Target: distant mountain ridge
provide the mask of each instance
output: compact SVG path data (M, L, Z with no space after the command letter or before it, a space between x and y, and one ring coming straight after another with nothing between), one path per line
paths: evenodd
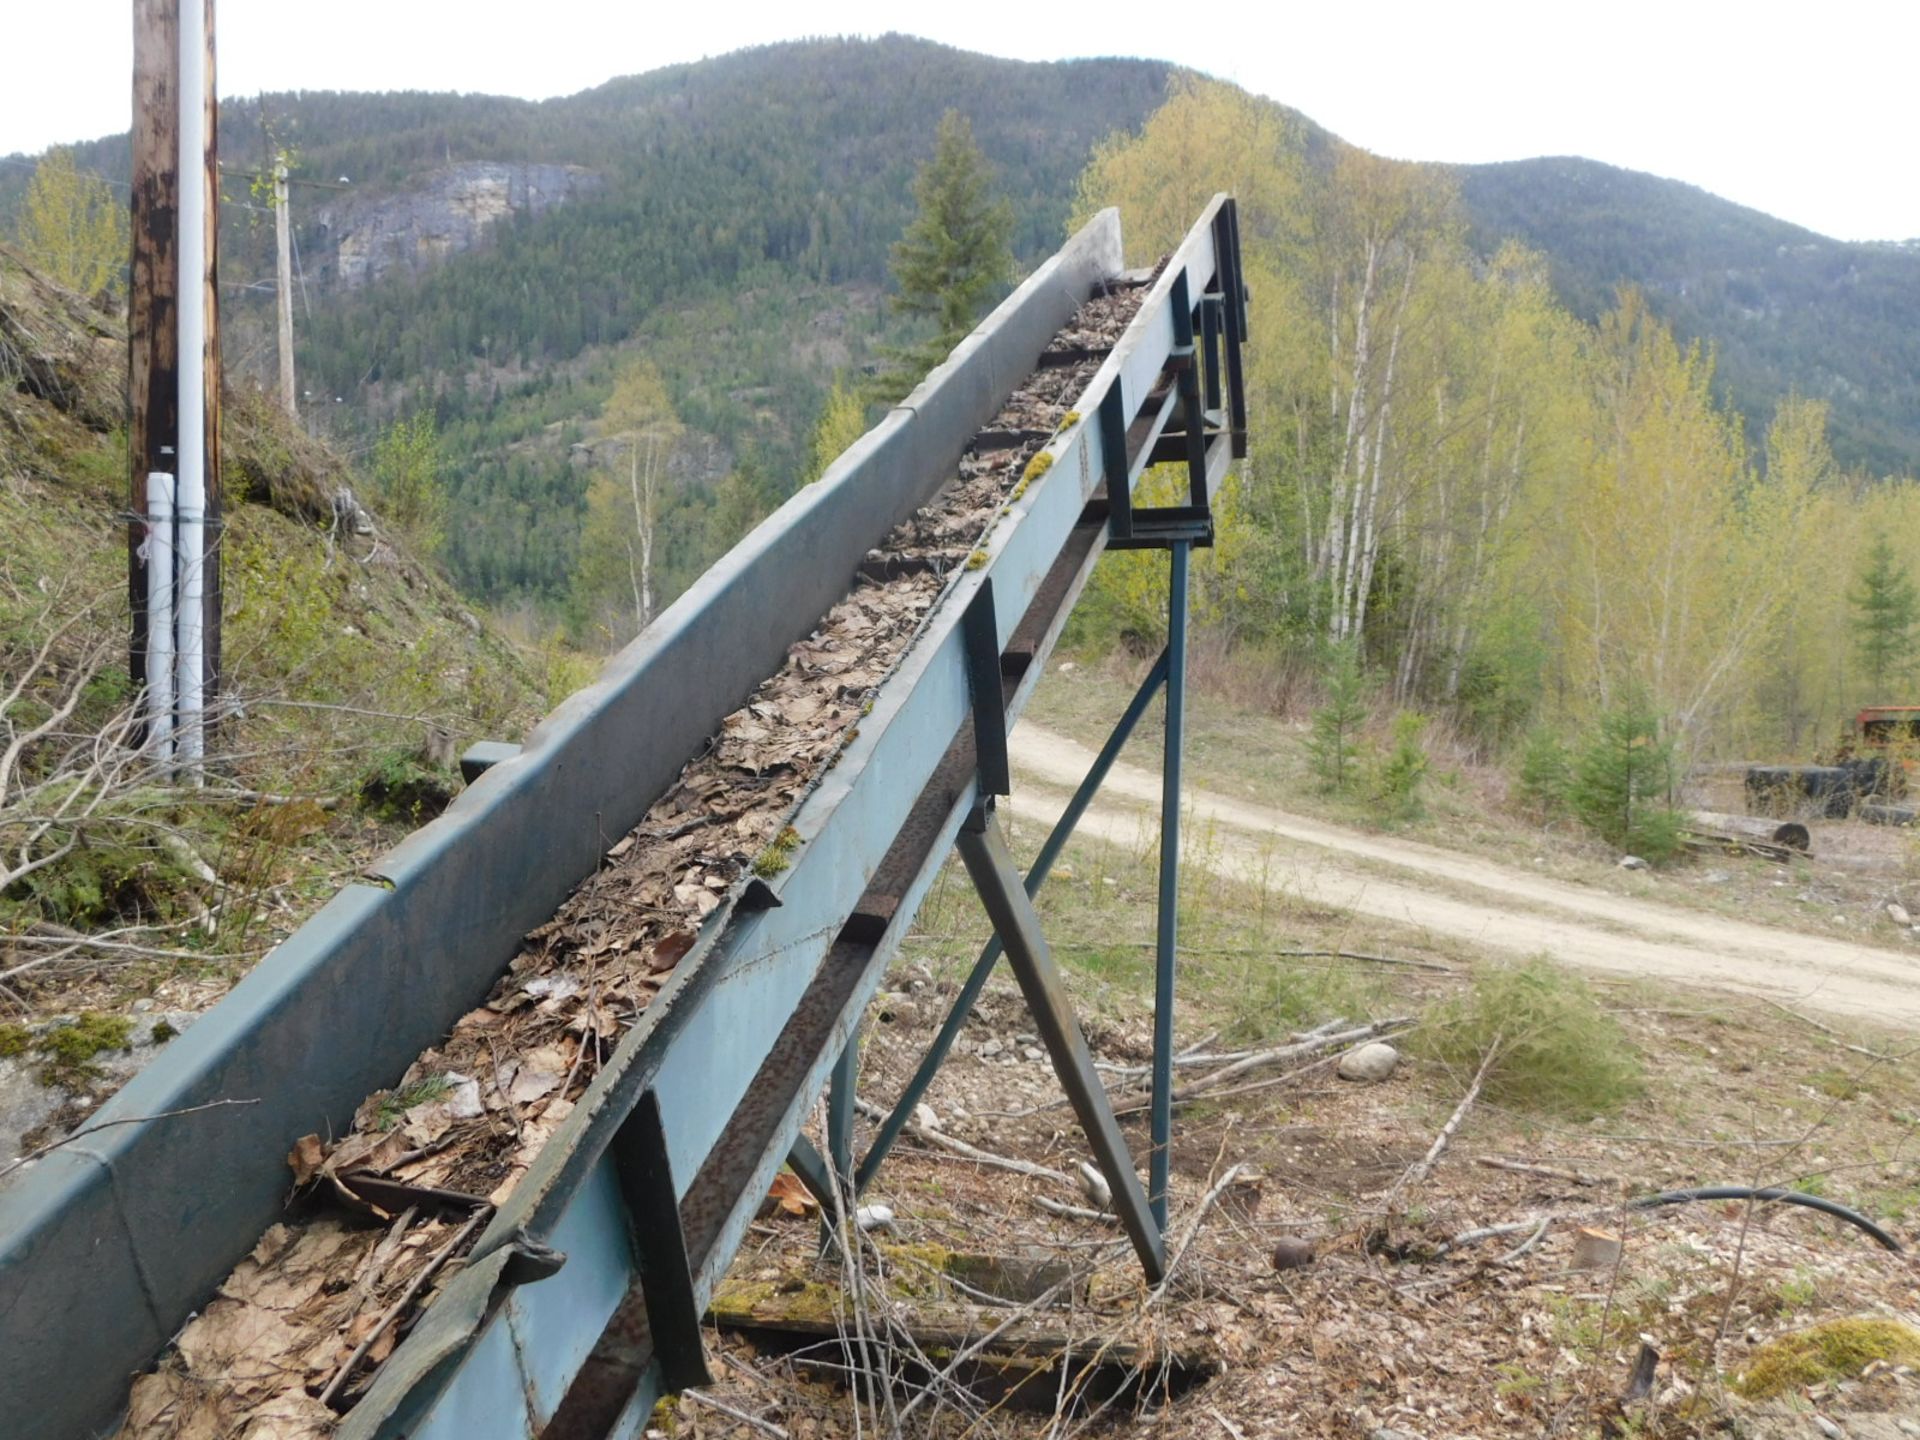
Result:
M480 95L305 93L226 101L220 120L229 200L247 202L245 171L264 168L275 143L294 147L299 175L345 191L294 190L295 233L312 304L297 322L302 387L347 401L317 423L368 428L431 401L457 465L462 515L445 558L465 586L489 600L559 595L571 569L599 408L619 356L641 351L658 361L697 445L680 480L687 537L670 558L667 590L689 578L730 535L710 490L733 472L762 509L795 482L813 415L836 372L862 366L897 325L880 304L890 247L913 212L911 181L945 109L966 112L1016 214L1015 252L1029 263L1057 245L1080 171L1102 138L1139 127L1163 99L1176 67L1147 59L1010 62L898 35L776 44L627 77L543 103ZM1920 248L1837 243L1680 183L1573 158L1448 168L1458 180L1474 244L1486 254L1511 235L1544 252L1565 303L1588 318L1609 306L1620 284L1638 285L1682 335L1714 345L1723 389L1759 435L1779 398L1793 391L1831 401L1835 452L1875 473L1920 473ZM272 276L271 228L257 202L227 208L220 255L237 360L270 363L263 278ZM126 136L78 147L80 163L123 178L129 165ZM1343 142L1299 116L1308 154L1324 160ZM30 172L0 165L0 224Z
M1679 182L1576 158L1558 157L1455 168L1479 248L1488 249L1512 235L1548 255L1557 292L1574 311L1589 319L1611 305L1618 284L1638 285L1679 334L1713 344L1725 392L1758 433L1780 397L1792 391L1831 402L1834 447L1840 459L1879 474L1920 474L1920 243L1860 243L1834 240Z

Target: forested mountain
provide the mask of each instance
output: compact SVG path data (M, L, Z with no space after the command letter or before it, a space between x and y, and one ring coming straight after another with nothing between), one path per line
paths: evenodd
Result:
M569 585L594 455L594 423L623 357L642 353L662 370L686 435L665 520L663 591L670 596L797 482L814 418L838 371L858 369L893 324L881 304L889 250L913 214L912 179L949 107L966 115L1014 213L1013 249L1024 266L1058 244L1075 181L1096 140L1139 125L1164 97L1171 66L1139 59L1020 64L898 36L789 43L652 71L547 103L468 95L307 93L229 99L221 110L221 151L228 174L221 258L231 360L267 366L272 225L243 172L266 169L276 146L292 149L296 183L292 212L310 309L296 312L301 385L315 400L310 422L363 445L396 417L431 404L456 481L444 557L462 584L489 601L558 601ZM374 206L441 262L352 287L335 284L342 239ZM566 201L538 213L511 195L515 168L573 166ZM125 135L78 147L78 164L123 179L129 160ZM431 217L449 188L454 207L479 203L505 211L469 249L467 216ZM0 166L0 219L13 208L29 171ZM505 168L492 191L460 181Z
M230 364L270 366L271 214L247 178L283 146L293 153L295 230L302 274L298 353L309 424L364 449L396 418L432 411L453 488L442 557L469 592L497 604L527 602L549 614L569 600L591 478L617 459L603 412L620 368L641 357L658 368L680 428L662 518L660 591L673 595L753 518L791 491L805 467L809 432L835 377L858 372L900 329L885 307L888 251L912 215L912 179L947 108L965 113L1015 215L1014 252L1027 265L1059 241L1078 177L1105 136L1137 131L1166 96L1172 66L1130 59L1026 65L896 36L779 44L624 78L574 96L538 103L478 95L302 93L231 99L222 106L221 147L228 174L221 254ZM1789 391L1830 401L1838 457L1882 473L1920 468L1920 250L1836 243L1673 182L1572 159L1451 170L1483 260L1511 235L1547 254L1559 296L1586 319L1610 308L1620 282L1642 286L1656 315L1717 348L1719 386L1745 414L1755 439ZM1330 175L1348 146L1277 105L1309 164ZM128 172L127 137L119 135L77 148L77 163L118 179ZM5 226L30 170L0 165L0 228Z
M1541 159L1459 168L1458 176L1480 248L1489 252L1505 237L1517 237L1549 257L1556 292L1571 309L1590 321L1612 306L1622 282L1643 288L1655 310L1685 338L1706 340L1716 348L1720 386L1752 425L1763 425L1779 397L1791 391L1830 402L1833 445L1839 458L1879 474L1920 474L1920 242L1872 244L1838 242L1681 183L1576 158Z

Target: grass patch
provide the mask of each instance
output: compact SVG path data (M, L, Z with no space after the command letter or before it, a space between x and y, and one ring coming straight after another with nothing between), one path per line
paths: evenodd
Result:
M1231 1010L1221 1038L1224 1044L1253 1046L1270 1042L1289 1032L1320 1023L1334 1016L1356 1017L1374 1013L1384 998L1378 978L1364 974L1351 965L1318 963L1281 955L1244 957L1231 974L1208 982L1215 993L1229 999Z
M1414 1051L1470 1075L1492 1049L1498 1051L1484 1084L1487 1097L1517 1108L1583 1118L1612 1111L1640 1092L1642 1074L1624 1033L1583 980L1542 957L1480 971L1469 990L1435 1008L1409 1042Z
M1857 1077L1839 1069L1827 1068L1808 1075L1806 1083L1823 1095L1836 1100L1848 1101L1867 1093L1867 1086Z
M1126 945L1099 947L1063 947L1057 952L1063 964L1076 971L1126 991L1142 995L1151 994L1155 965L1154 954L1150 949Z
M790 867L793 855L800 845L800 836L793 827L789 826L779 832L752 864L752 873L763 879L769 879L783 872Z
M1876 1360L1899 1364L1920 1363L1920 1331L1898 1321L1861 1317L1828 1321L1768 1342L1757 1350L1746 1370L1735 1379L1733 1388L1748 1399L1767 1399L1828 1381L1856 1377L1870 1363Z
M386 1094L381 1100L376 1110L376 1128L382 1132L391 1130L413 1108L441 1098L451 1092L452 1085L446 1074L437 1074Z

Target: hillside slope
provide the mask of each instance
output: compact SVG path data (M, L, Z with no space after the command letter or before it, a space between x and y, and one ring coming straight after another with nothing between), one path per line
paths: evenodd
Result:
M518 736L552 700L545 681L382 522L351 509L336 528L333 500L354 478L337 456L290 428L256 391L229 388L225 406L225 707L217 711L205 788L172 784L137 743L126 676L124 333L119 324L39 279L0 248L0 598L0 735L29 740L0 770L0 1169L18 1148L88 1111L362 866L458 787L449 758L474 737Z
M1758 433L1780 397L1792 391L1832 403L1832 441L1839 458L1879 474L1920 473L1920 246L1838 242L1678 182L1580 159L1560 157L1461 168L1457 171L1479 244L1488 250L1512 235L1549 256L1556 288L1570 307L1589 320L1611 305L1619 284L1637 284L1681 335L1713 344L1726 393Z

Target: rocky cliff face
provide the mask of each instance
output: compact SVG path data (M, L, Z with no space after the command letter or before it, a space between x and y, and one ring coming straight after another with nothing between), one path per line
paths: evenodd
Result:
M352 290L394 271L418 271L478 243L495 223L516 213L536 215L598 189L602 177L579 166L539 163L468 162L431 172L403 192L365 199L353 195L322 208L314 217L327 238L308 262L322 283Z

